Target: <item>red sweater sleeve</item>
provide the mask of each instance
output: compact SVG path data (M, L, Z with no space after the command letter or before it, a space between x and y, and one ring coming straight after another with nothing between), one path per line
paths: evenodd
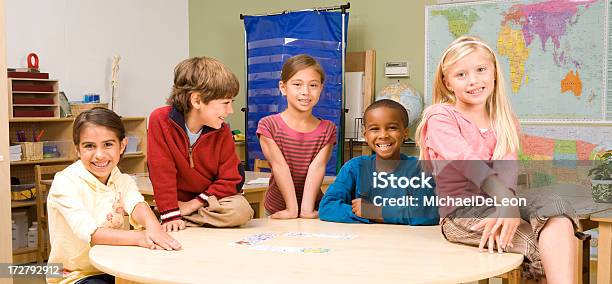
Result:
M205 194L210 195L214 195L221 198L234 195L241 189L237 188L243 184L243 177L240 173L239 168L240 161L235 151L235 145L229 127L223 127L221 135L221 146L219 156L218 175L216 180L205 190Z
M162 122L164 118L159 111L154 111L151 115L149 120L147 153L148 163L148 168L154 192L154 197L163 222L165 222L181 218L180 211L178 206L177 189L177 170L174 159L167 143L165 133L169 133Z

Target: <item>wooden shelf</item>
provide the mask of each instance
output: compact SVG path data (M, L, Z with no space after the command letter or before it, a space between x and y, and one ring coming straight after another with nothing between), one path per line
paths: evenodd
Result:
M32 248L33 247L22 247L24 248L20 248L13 250L13 255L19 255L26 254L38 251L36 247Z
M62 158L52 158L39 160L25 161L16 161L10 162L10 165L22 165L39 164L52 163L71 162L75 161L75 158L64 157Z
M143 121L144 119L144 117L121 117L121 120L125 122L128 121Z
M12 91L13 94L56 94L59 92L47 92L31 91Z
M24 247L26 248L21 248L14 250L13 251L13 264L23 264L35 262L37 261L37 248L36 248Z
M134 158L143 157L146 155L141 151L136 151L138 152L126 153L123 156L123 158Z
M20 123L40 122L72 122L75 120L72 118L11 118L10 120L9 118L9 123L17 123L22 122Z
M59 80L51 79L46 79L28 78L8 78L9 80L18 81L33 81L50 82L56 82Z
M11 201L11 208L17 208L35 206L36 204L36 200L31 200L29 201Z
M54 107L59 105L57 104L13 104L13 107L46 107L44 106L50 107Z

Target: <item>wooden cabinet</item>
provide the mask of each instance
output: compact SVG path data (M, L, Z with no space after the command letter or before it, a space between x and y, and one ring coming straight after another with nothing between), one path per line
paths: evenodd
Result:
M59 118L60 114L59 87L58 80L21 78L8 78L9 118L26 117L34 117L38 118L43 117L48 118L50 117Z
M11 143L17 141L17 133L22 130L29 141L32 136L44 131L41 141L50 145L63 145L57 147L59 154L39 160L15 161L10 162L10 172L11 176L19 179L21 184L35 183L35 176L34 169L35 165L50 165L71 164L77 159L76 150L72 141L72 127L74 118L10 118L9 123L9 135ZM127 135L131 142L138 142L137 147L130 147L134 151L124 154L118 166L123 173L143 173L147 171L146 164L146 138L147 128L146 117L125 117L121 119L125 126ZM19 248L13 251L13 263L26 263L36 261L37 250L41 249L39 244L39 248ZM36 209L36 200L29 201L11 201L12 209L23 208L27 209L29 218L28 227L36 220L39 213ZM39 231L39 235L48 233Z

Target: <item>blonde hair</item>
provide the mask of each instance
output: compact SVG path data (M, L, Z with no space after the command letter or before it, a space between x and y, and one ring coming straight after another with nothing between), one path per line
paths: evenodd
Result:
M514 116L506 94L504 78L499 62L492 48L479 38L472 36L461 36L451 43L442 56L438 64L436 69L432 91L432 105L425 109L423 113L423 118L416 129L415 139L420 148L420 160L426 160L426 149L424 144L423 129L426 123L428 114L434 105L441 103L456 104L456 98L453 93L447 87L444 81L446 73L451 66L466 56L479 48L488 51L489 57L494 63L495 67L495 83L493 93L488 99L485 106L489 117L492 122L492 127L496 135L497 141L492 158L496 160L502 159L506 154L518 151L519 147L518 122Z

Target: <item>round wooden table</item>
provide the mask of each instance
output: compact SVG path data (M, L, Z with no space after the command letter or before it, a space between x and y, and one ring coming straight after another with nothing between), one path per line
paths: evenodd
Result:
M229 229L207 228L191 228L172 234L183 244L183 251L158 251L135 247L109 246L98 245L91 248L89 256L92 264L100 270L118 277L118 281L125 280L147 283L319 283L396 283L451 283L468 282L497 276L517 268L523 262L523 256L518 254L479 253L477 248L448 243L441 234L439 226L415 227L400 225L366 224L344 224L302 219L285 220L255 219L243 227ZM251 245L234 243L257 234L266 234L275 237ZM297 232L308 234L300 236L288 234Z

